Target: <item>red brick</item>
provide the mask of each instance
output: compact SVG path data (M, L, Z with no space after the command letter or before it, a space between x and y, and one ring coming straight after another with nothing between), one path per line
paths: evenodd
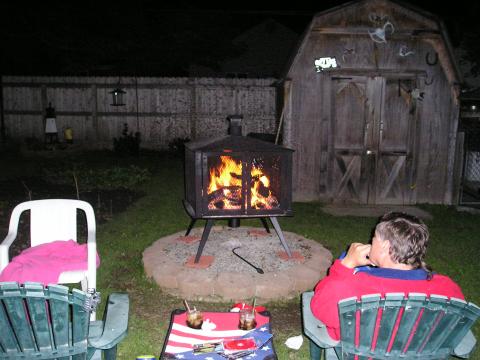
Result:
M302 263L305 261L305 257L298 251L293 251L291 252L292 256L290 259L287 254L286 251L278 251L277 254L282 260L289 261L294 261Z
M182 242L188 244L192 244L197 242L200 241L201 237L199 236L195 236L191 235L189 236L181 236L177 238L176 237L176 241Z
M270 235L266 230L262 229L259 229L253 228L248 230L248 234L251 236L261 237L265 236L269 236Z
M193 255L188 258L186 263L184 264L186 267L200 269L205 269L209 267L213 262L215 257L213 256L208 255L204 256L201 256L198 263L195 263L195 255Z

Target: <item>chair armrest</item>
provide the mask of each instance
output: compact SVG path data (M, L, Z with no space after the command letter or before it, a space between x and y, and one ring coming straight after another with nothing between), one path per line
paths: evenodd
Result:
M13 210L10 217L8 234L0 245L0 272L8 265L9 261L9 248L17 236L18 228L19 223L21 214L26 210L30 209L30 202L26 202L18 204Z
M88 261L87 267L88 277L88 288L96 288L96 272L97 266L96 261L97 257L96 236L96 224L94 211L92 207L89 203L81 201L78 206L85 212L87 223L88 232L87 237Z
M452 355L459 357L466 358L468 358L473 350L476 344L476 339L473 334L471 330L470 329L461 341L454 349Z
M302 310L304 330L305 335L320 347L325 348L329 348L337 346L340 342L331 338L329 335L325 324L315 317L311 311L310 304L312 298L314 293L312 292L306 292L302 294Z
M89 345L97 349L110 349L116 345L127 335L128 325L129 301L128 295L123 293L113 293L108 297L107 306L105 312L103 324L103 331L101 335L102 336L89 338Z
M5 239L3 241L0 245L0 272L8 265L9 261L9 249L16 237L16 232L9 232Z

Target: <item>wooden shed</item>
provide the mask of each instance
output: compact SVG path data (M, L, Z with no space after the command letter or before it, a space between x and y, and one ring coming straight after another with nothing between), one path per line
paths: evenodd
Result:
M296 150L294 156L294 199L298 201L315 200L364 204L408 204L425 203L449 204L457 202L458 190L457 179L461 171L458 156L462 140L457 138L459 111L458 95L461 79L444 25L436 16L402 3L385 0L365 0L350 2L315 15L305 32L290 62L285 76L283 122L283 144Z

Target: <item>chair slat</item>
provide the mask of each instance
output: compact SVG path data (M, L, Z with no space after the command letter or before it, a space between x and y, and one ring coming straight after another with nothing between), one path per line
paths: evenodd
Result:
M435 297L427 300L420 319L419 323L416 325L415 332L409 344L406 353L406 355L421 354L426 344L430 338L433 331L435 331L442 318L444 315L447 305L448 297Z
M455 325L455 327L452 331L453 336L452 336L445 341L443 345L445 347L451 347L456 345L465 335L473 324L480 316L480 308L473 303L469 303L464 309L459 320ZM457 302L454 299L450 302Z
M369 295L361 297L361 303L359 304L360 316L360 330L359 343L358 350L364 353L370 352L372 345L372 341L374 336L376 320L377 320L379 306L381 297L379 293L378 295Z
M52 350L53 346L52 335L50 327L50 322L49 315L47 311L47 305L46 298L43 286L40 284L27 283L24 285L26 298L27 307L38 350L42 352L46 350Z
M350 348L346 351L354 352L356 322L357 300L356 296L348 299L341 300L338 305L341 334L342 343L346 344L350 344Z
M26 352L32 352L36 350L35 342L31 325L24 300L24 289L21 289L17 283L3 283L2 290L3 301L8 318L9 318L16 336L21 351Z
M0 302L0 328L2 332L2 336L0 336L0 354L12 352L16 352L18 348L17 343L15 336L14 330L11 326L6 313L4 309L4 305L3 302ZM1 291L0 294L1 296Z
M394 327L399 315L400 308L405 301L405 294L401 293L390 293L392 294L387 294L385 298L381 303L383 307L382 317L380 323L380 327L375 348L375 353L385 355L392 336Z
M392 357L399 356L404 350L410 337L411 332L426 301L426 294L419 294L411 293L406 301L404 309L391 351L389 353Z
M467 304L465 301L461 301L452 300L447 302L443 311L443 315L436 327L432 332L428 342L425 343L420 350L424 354L437 354L441 353L447 355L449 354L451 349L448 347L444 346L445 340L457 334L454 331L456 325L461 318L464 310ZM438 297L434 295L430 297L433 302Z
M72 302L72 344L74 348L83 348L87 349L87 340L89 320L88 314L86 312L83 307L85 302L86 294L76 289L74 289L71 296ZM72 357L72 360L79 360L84 359L84 354L79 354Z
M68 288L60 285L49 285L49 295L50 299L49 303L49 307L51 315L52 329L55 348L60 351L66 351L71 345L69 322L70 321L69 314L69 305Z

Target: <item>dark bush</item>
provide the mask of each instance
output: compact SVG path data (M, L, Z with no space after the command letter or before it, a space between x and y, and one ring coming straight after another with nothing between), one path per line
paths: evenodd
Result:
M169 142L168 147L170 152L175 154L182 155L184 154L185 144L186 143L190 141L190 138L186 137L182 138L178 137Z
M20 142L13 139L7 138L6 138L4 142L0 141L0 156L3 155L11 155L15 156L19 154L21 151L21 144Z
M128 131L128 124L124 122L124 127L122 131L122 136L118 138L113 138L113 146L115 154L122 156L138 156L139 154L141 138L140 137L140 132L133 133Z
M45 145L43 141L35 137L29 137L25 138L25 143L28 150L36 151L43 150L45 149Z
M104 190L123 189L136 190L137 186L151 177L151 173L148 169L133 165L127 166L114 166L107 168L94 168L82 163L76 164L73 168L66 163L60 163L50 168L44 168L41 175L42 179L48 183L62 185L74 185L76 181L80 191Z

